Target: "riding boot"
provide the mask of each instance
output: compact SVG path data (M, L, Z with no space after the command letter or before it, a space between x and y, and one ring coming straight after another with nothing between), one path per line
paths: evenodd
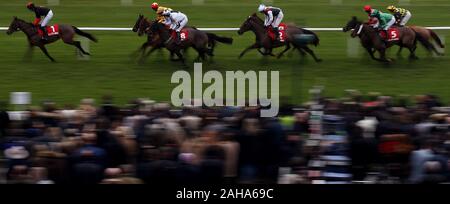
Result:
M275 41L280 41L280 36L278 27L273 27L273 31L275 34Z
M46 26L44 26L40 27L40 28L43 33L42 39L46 41L47 41L48 37L47 31L45 27Z
M181 43L181 34L178 30L176 33L177 36L176 43L178 45L182 44Z

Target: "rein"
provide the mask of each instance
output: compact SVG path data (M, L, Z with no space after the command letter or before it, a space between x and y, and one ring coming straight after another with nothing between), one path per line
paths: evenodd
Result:
M359 28L356 34L359 36L361 33L363 28L363 24L360 24Z

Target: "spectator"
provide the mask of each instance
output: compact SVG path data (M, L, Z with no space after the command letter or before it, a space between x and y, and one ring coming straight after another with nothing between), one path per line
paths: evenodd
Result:
M9 115L6 110L6 103L2 101L0 101L0 139L7 136L7 129L8 129L11 122L9 116Z
M411 104L405 95L399 103L391 97L372 92L366 97L354 90L348 97L340 99L316 97L314 102L307 103L299 109L292 105L283 105L280 118L260 118L258 107L186 107L182 109L173 108L167 103L158 103L145 99L135 99L125 106L114 105L111 96L105 96L99 108L95 107L95 100L83 99L78 107L66 106L61 110L54 102L44 102L41 107L30 107L23 120L10 121L5 107L0 108L0 134L4 140L1 147L8 162L7 183L35 183L128 184L147 183L151 184L236 183L305 183L349 182L350 177L359 182L384 183L395 183L406 180L411 183L440 183L449 181L448 167L450 152L449 128L450 124L449 110L444 107L437 97L430 95L417 96L415 104Z

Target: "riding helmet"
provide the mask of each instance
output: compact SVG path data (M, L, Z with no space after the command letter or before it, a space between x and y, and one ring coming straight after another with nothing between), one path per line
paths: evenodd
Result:
M391 11L395 11L396 7L392 5L391 5L387 7L387 10Z
M30 9L34 8L35 6L33 2L29 2L28 4L27 2L27 8Z
M151 8L156 11L159 7L158 3L154 2L156 3L152 3Z
M263 12L265 10L266 6L264 4L260 4L258 8L258 12Z

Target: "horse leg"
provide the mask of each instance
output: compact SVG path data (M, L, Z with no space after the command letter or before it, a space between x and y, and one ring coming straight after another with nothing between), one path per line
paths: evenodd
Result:
M54 58L51 57L48 52L44 44L40 44L42 45L39 45L39 47L46 56L53 62L55 62Z
M382 49L378 50L380 54L380 61L389 63L389 62L393 61L391 60L386 58L386 49Z
M155 51L159 49L161 49L161 47L157 47L155 46L153 47L145 54L143 58L146 58Z
M266 55L268 55L273 57L277 56L273 54L273 49L272 48L268 48L267 50L266 48Z
M313 57L316 62L320 62L323 60L319 58L315 55L315 54L313 50L312 50L307 46L301 46L304 51L305 51Z
M401 56L401 53L403 49L403 46L400 46L399 50L397 52L397 56Z
M238 58L240 59L250 50L260 48L260 45L257 43L254 44L248 47L243 51L241 53ZM259 49L258 50L262 53Z
M31 61L32 55L32 53L34 49L34 45L30 43L26 52L24 56L24 61Z
M172 51L177 55L179 59L182 63L183 65L187 65L185 64L185 60L179 49L177 50Z
M194 47L194 49L198 52L198 56L196 60L196 61L200 61L200 59L203 61L207 60L206 59L206 53L208 52L208 48L206 47L201 46L199 47Z
M280 53L279 54L277 57L278 59L282 57L284 53L291 49L291 47L290 43L287 43L286 46L286 48Z
M144 64L146 58L148 58L150 54L154 52L157 48L158 50L158 47L152 47L151 51L150 49L149 52L145 53L146 47L144 47L142 51L141 57L139 58L138 63L139 64L141 65ZM147 46L150 47L150 45Z
M74 45L76 47L85 55L90 55L90 53L86 52L82 47L80 41L73 41L71 42L66 42L66 44Z
M257 49L257 50L261 55L265 56L266 54L266 53L261 51L261 48Z
M171 51L170 52L170 60L173 61L174 59L175 53Z
M373 60L379 61L383 61L375 57L374 53L376 52L371 48L366 48L367 51Z
M419 58L415 55L415 51L417 46L414 44L410 45L412 46L408 46L409 52L410 50L410 54L409 59L411 60L415 60Z
M150 46L148 42L144 42L139 48L139 49L133 52L130 56L132 57L136 56L140 51L141 55L141 56L145 54L145 51L148 46Z
M302 57L306 56L306 52L301 48L302 47L296 46L296 48L299 52Z

